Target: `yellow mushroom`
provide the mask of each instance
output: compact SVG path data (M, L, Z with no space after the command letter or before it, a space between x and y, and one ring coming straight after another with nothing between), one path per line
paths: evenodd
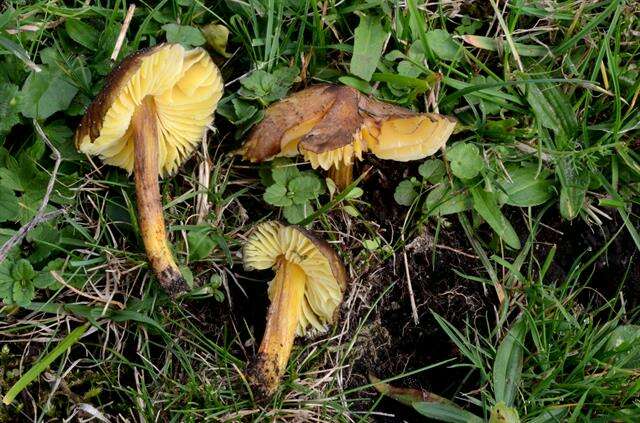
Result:
M321 168L329 171L329 175L342 190L353 180L353 166L356 160L362 160L364 154L369 152L382 159L401 161L419 160L433 154L444 145L453 132L457 122L454 118L430 113L416 113L404 108L382 102L363 95L351 87L332 85L318 85L303 90L270 106L267 110L265 119L253 129L241 152L246 160L260 162L281 156L294 156L300 153L310 162L313 168Z
M323 332L335 321L346 284L346 274L343 264L330 246L307 231L297 226L286 226L274 221L257 225L244 246L243 255L244 265L247 270L263 270L271 268L275 270L275 277L269 284L268 292L271 303L268 311L266 327L257 357L249 368L249 380L258 397L262 399L268 398L275 393L291 352L295 337L305 335L308 331Z
M172 296L188 288L167 244L158 177L172 174L191 154L201 141L205 129L212 121L216 106L223 93L223 82L219 71L205 50L199 48L188 50L177 44L162 44L129 56L110 74L104 88L87 110L75 134L76 147L83 153L98 156L107 164L117 166L134 173L140 230L151 266L163 288Z

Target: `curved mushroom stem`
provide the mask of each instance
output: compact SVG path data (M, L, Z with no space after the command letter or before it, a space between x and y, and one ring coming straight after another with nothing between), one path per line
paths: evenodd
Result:
M353 164L346 164L342 163L339 167L333 166L328 170L328 176L335 182L337 186L340 191L344 190L347 186L353 182Z
M273 291L272 300L268 311L266 327L257 357L250 367L248 374L250 384L259 400L266 400L274 394L279 384L280 379L286 367L293 345L304 296L306 281L306 275L298 265L281 258L271 287Z
M133 115L131 123L134 139L134 173L138 211L138 217L141 234L151 266L161 285L168 294L174 297L179 293L187 289L187 285L176 264L167 243L158 177L158 150L157 129L155 117L155 106L152 98L146 97Z

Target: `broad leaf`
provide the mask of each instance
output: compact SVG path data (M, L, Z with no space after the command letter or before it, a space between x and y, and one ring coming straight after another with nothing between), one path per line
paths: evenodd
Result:
M527 329L524 319L519 319L507 333L498 347L493 367L493 380L494 396L496 401L510 407L513 405L521 378L523 362L523 344Z
M18 219L20 212L20 206L17 198L14 192L10 189L0 184L0 222Z
M322 193L322 183L318 177L311 173L306 173L291 180L288 185L288 190L293 194L292 199L295 204L305 204L307 201L315 199Z
M395 190L394 195L394 199L398 204L406 206L410 206L418 195L418 193L415 188L415 184L410 180L402 180L398 185Z
M447 31L442 29L437 29L426 32L426 38L429 48L441 59L449 61L455 60L461 57L461 51L462 47L458 45Z
M38 73L31 73L22 88L21 112L25 117L32 118L45 119L57 112L68 108L78 89L74 86L62 75L47 69L45 69Z
M498 206L495 193L486 192L482 189L477 187L469 188L473 198L473 205L474 209L487 223L508 246L515 249L519 249L521 245L518 236L510 223L507 219L501 212Z
M288 192L286 187L279 184L275 184L268 187L265 192L263 196L264 201L272 205L280 207L290 206L294 203L291 198L287 196Z
M484 168L484 162L480 154L477 145L459 142L446 151L446 157L450 162L451 170L454 175L462 179L473 179Z
M526 207L541 205L548 201L553 195L553 184L546 177L550 173L544 170L539 173L537 167L533 166L509 166L507 169L510 179L505 178L501 178L498 182L503 191L501 198L504 203L515 206Z
M75 41L85 47L93 51L97 50L99 46L99 40L100 36L97 30L92 26L81 21L82 20L68 18L65 22L65 28L69 36Z
M380 18L375 16L362 15L354 34L354 40L353 53L350 64L350 73L359 77L366 81L370 81L372 76L376 69L379 61L382 56L382 51L387 34L382 27Z
M169 43L177 43L181 44L185 47L201 46L207 41L199 29L189 26L184 26L173 23L162 25L162 29L166 32L166 38Z

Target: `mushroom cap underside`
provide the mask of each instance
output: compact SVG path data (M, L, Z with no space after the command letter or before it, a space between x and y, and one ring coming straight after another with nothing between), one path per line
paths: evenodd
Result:
M300 153L316 168L321 167L326 170L332 166L351 165L354 160L361 159L364 153L371 152L380 158L400 161L417 160L433 154L444 145L453 132L457 121L453 118L437 114L415 112L367 97L349 86L321 85L305 89L269 107L264 120L254 128L243 149L243 156L255 163L281 156L294 156Z
M205 50L198 48L186 51L180 44L162 44L129 56L110 74L103 90L89 107L75 134L76 147L83 153L100 156L105 163L123 168L131 173L133 169L134 159L133 131L130 124L136 110L147 96L152 99L157 131L158 153L158 169L161 176L173 173L182 162L190 155L201 140L205 127L211 123L216 106L223 93L223 82L219 71Z
M275 221L260 224L254 229L244 247L243 254L244 265L247 270L263 270L278 267L283 259L300 267L306 276L304 300L301 306L297 331L297 335L304 335L310 326L318 332L325 331L328 324L332 324L341 301L346 284L346 272L341 261L333 249L325 242L317 238L307 231L297 226L287 226ZM272 299L273 280L269 288L269 295Z

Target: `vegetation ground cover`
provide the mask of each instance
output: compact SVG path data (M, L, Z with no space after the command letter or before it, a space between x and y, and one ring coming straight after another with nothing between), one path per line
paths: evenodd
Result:
M0 421L40 421L69 418L115 421L272 421L419 421L428 417L451 421L488 420L501 412L524 421L639 421L640 409L638 300L640 292L638 213L640 114L638 110L640 6L632 1L608 0L476 2L460 1L229 1L167 0L130 5L123 1L14 0L0 4L0 246L27 228L25 239L0 251L0 394L4 396L30 368L38 372L10 404L0 406ZM162 181L163 204L174 252L194 289L176 304L163 293L149 271L136 218L134 185L128 174L77 153L71 139L82 114L118 61L139 49L166 41L207 48L226 80L225 94L203 147L175 175ZM356 182L342 192L301 160L280 160L260 166L241 161L234 153L268 105L308 85L327 82L345 84L380 99L412 109L455 116L460 123L446 150L422 162L398 163L367 157L355 167ZM248 391L243 373L264 329L269 273L244 272L239 254L247 232L258 222L275 218L309 227L330 241L347 265L350 282L337 324L328 335L297 342L281 388L269 404L257 403ZM134 12L121 47L115 47L129 9ZM410 390L399 392L372 386L375 378ZM54 361L46 360L61 343L65 347ZM297 177L313 183L288 184Z

